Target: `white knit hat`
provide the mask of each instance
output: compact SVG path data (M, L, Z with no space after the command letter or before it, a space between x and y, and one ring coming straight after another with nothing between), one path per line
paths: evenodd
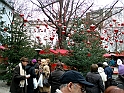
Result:
M104 66L108 66L108 63L106 62L103 63Z

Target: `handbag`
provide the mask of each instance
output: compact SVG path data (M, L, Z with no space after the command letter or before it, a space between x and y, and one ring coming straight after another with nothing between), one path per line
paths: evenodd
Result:
M38 85L38 83L36 79L37 78L33 78L34 89L36 89Z
M38 80L38 85L39 87L43 87L43 75L41 74Z
M46 76L43 80L43 86L49 87L50 85L48 81L48 78Z

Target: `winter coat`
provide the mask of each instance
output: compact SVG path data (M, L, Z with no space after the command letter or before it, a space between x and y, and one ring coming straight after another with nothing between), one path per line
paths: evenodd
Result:
M104 87L102 79L99 73L97 72L88 72L86 76L86 80L91 83L94 84L94 87L90 88L92 87L86 87L86 93L101 93L101 91L104 92Z
M105 86L104 82L105 83L106 80L107 82L107 75L105 73L103 68L102 67L98 67L98 71L100 75L102 78L103 83Z
M24 87L20 87L20 82L21 80L25 80L25 82L26 82L26 76L24 76L20 75L20 69L19 65L17 65L14 70L11 84L10 88L10 92L13 93L27 93L27 92L26 88L27 90L26 83L25 84ZM25 67L22 66L22 67L25 71Z
M59 68L58 68L52 72L51 73L49 77L49 82L51 86L51 93L55 93L56 89L59 89L59 87L61 84L59 80L59 79L61 76L62 75L63 75L65 71Z
M44 65L46 66L43 66L43 70L42 75L43 73L43 80L45 77L49 78L50 73L50 69L48 65ZM43 85L43 87L39 87L39 91L42 93L43 92L49 92L50 90L50 86L48 87Z
M33 65L32 64L28 64L26 67L27 76L29 74L30 74L30 78L27 79L28 83L27 88L27 93L34 93L34 89L33 78L36 78L35 69Z
M109 66L105 66L104 71L107 76L107 79L111 79L110 78L112 79L113 71L111 67Z

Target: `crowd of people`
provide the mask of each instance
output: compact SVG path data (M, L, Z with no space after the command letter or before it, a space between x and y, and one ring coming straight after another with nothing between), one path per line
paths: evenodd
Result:
M54 71L51 71L50 60L51 59L43 59L39 58L36 60L37 59L32 59L30 62L27 57L22 57L20 60L19 64L16 66L13 72L12 83L11 81L10 92L13 93L124 93L124 63L122 59L122 64L119 64L118 67L118 71L119 73L117 78L113 81L112 74L113 76L113 71L111 67L109 66L107 62L99 62L96 64L92 64L90 68L90 71L86 74L85 78L81 73L74 69L73 70L71 69L67 71L64 71L62 62L60 60L56 60L56 67Z

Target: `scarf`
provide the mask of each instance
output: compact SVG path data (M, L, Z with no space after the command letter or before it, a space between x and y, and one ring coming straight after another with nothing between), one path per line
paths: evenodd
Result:
M26 71L24 71L24 69L22 67L22 63L19 63L20 71L20 75L25 76L26 75ZM20 83L20 87L24 87L25 81L25 80L21 80ZM27 86L27 78L26 80L26 84Z

